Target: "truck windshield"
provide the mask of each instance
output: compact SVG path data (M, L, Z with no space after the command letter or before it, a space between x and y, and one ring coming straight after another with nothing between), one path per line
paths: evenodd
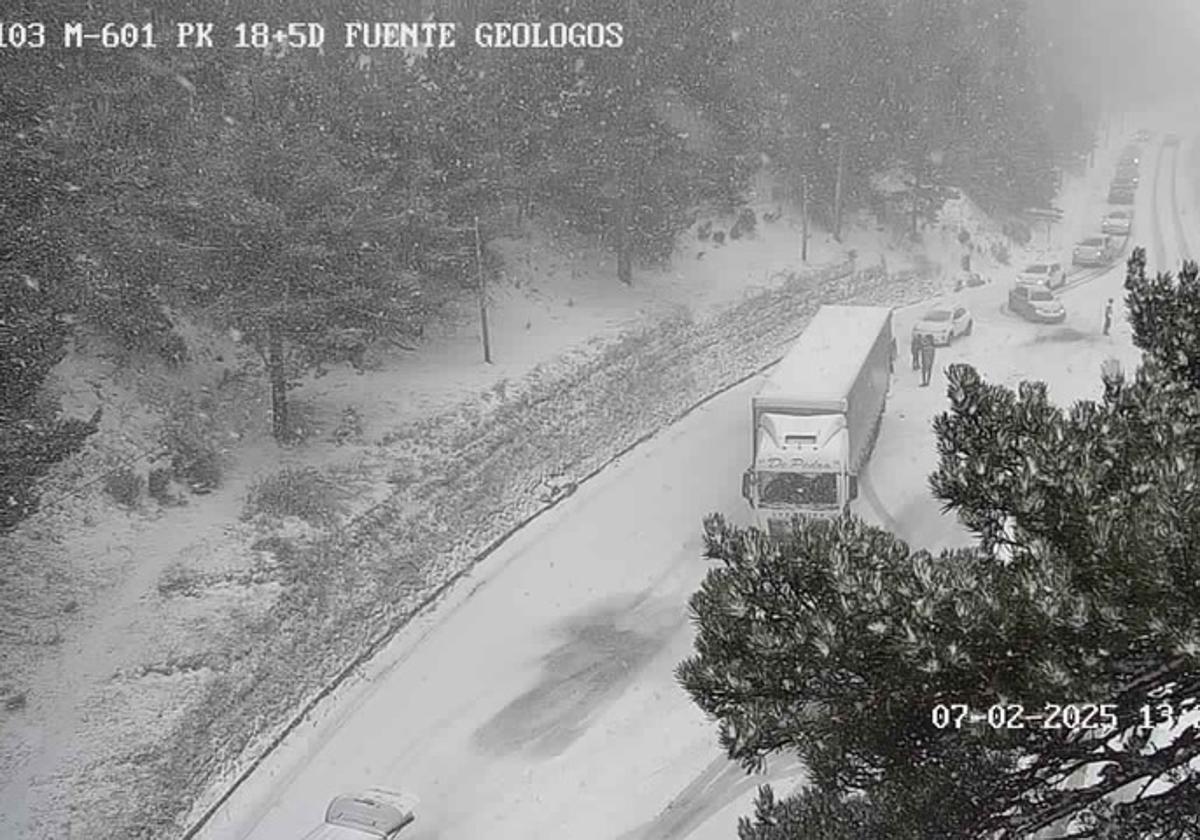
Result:
M836 506L838 502L837 477L835 473L808 474L773 472L759 472L758 477L758 494L760 504L765 507L817 507Z

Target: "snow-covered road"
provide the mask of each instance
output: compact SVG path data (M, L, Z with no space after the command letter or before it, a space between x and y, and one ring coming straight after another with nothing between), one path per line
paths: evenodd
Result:
M372 784L412 789L422 800L412 840L536 840L541 837L580 840L729 840L763 778L747 778L717 749L713 728L676 685L672 669L691 649L686 602L707 569L700 555L701 517L716 510L748 522L738 488L748 455L749 396L761 383L754 379L709 403L578 490L574 497L515 537L431 612L403 632L361 680L344 688L274 754L213 819L201 837L265 840L300 836L320 819L323 806L334 793ZM1100 362L1113 356L1129 367L1137 358L1121 318L1109 337L1101 334L1103 303L1122 296L1123 263L1062 293L1069 317L1062 325L1031 325L1008 312L1005 303L1012 273L998 273L990 285L956 294L975 313L975 333L938 353L938 370L955 361L970 362L991 380L1014 385L1023 378L1045 380L1058 404L1100 395ZM946 405L943 376L924 389L905 364L908 333L919 308L898 312L895 326L901 351L888 409L858 512L919 545L934 548L963 543L967 536L953 518L942 515L925 482L936 461L930 419ZM803 777L797 763L781 759L769 768L782 787ZM1139 209L1138 242L1149 214Z
M740 511L739 487L748 449L744 434L753 381L715 400L581 489L567 503L531 526L492 558L423 624L409 628L373 667L367 681L348 688L315 726L290 740L213 821L208 837L277 838L300 835L316 821L331 792L374 783L416 790L423 801L412 838L615 838L683 838L701 818L753 793L755 783L722 758L710 726L674 682L673 668L689 651L691 640L685 602L706 571L700 556L701 518L714 510ZM727 838L736 823L737 809L723 815Z

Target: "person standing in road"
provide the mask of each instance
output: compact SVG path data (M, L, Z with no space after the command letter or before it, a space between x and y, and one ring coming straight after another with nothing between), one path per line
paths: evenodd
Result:
M912 359L912 369L915 371L920 369L920 361L922 344L920 335L914 332L912 336L910 348Z
M1109 298L1107 301L1104 312L1103 331L1104 335L1109 335L1112 323L1113 315L1113 299Z
M936 350L931 335L926 335L920 349L920 365L922 376L921 386L929 386L934 363Z

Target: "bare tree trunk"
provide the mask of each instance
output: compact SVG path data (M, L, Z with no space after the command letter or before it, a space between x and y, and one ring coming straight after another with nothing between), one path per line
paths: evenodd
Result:
M632 285L632 240L630 228L632 219L630 200L627 191L623 189L619 200L617 224L617 263L618 279L627 285Z
M271 324L268 329L268 344L267 363L271 392L272 422L272 432L276 442L285 443L290 441L291 433L288 414L286 373L284 363L284 342L282 333L276 324Z
M836 176L834 218L834 230L833 234L835 241L841 242L841 234L843 207L843 185L845 165L846 139L843 134L839 139Z

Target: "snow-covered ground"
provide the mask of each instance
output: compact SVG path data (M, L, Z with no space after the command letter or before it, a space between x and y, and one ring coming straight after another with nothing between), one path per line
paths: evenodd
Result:
M260 385L248 397L205 385L237 362L229 342L200 341L190 375L238 415L224 426L228 470L224 487L180 510L151 505L127 512L106 501L91 482L116 453L143 469L159 418L132 384L133 373L81 352L64 363L60 375L71 413L89 413L97 397L106 404L104 447L65 464L43 514L0 542L0 551L14 558L7 590L22 592L36 578L41 601L20 600L1 673L6 699L19 691L22 703L0 711L0 835L32 838L69 830L82 837L100 808L122 809L127 764L147 757L212 674L213 644L230 634L229 615L257 612L270 603L272 588L243 586L252 535L238 519L252 482L287 465L349 474L359 508L386 496L396 456L383 442L397 430L466 402L503 403L506 388L595 356L596 344L685 309L695 317L713 317L750 294L777 286L798 265L799 227L788 216L720 249L687 237L669 266L638 271L632 289L616 284L611 258L559 231L534 230L526 240L502 243L507 275L492 289L493 366L481 361L477 316L471 307L418 350L381 355L365 374L337 368L294 393L313 435L302 449L279 450L266 436L266 403ZM625 468L649 460L628 487L643 487L640 503L611 535L581 520L580 500L609 486L603 476L545 522L560 553L549 559L526 534L496 555L439 608L401 635L380 661L394 661L346 701L329 704L251 782L213 826L213 836L240 836L244 817L267 813L257 837L311 820L332 790L368 780L410 782L426 799L420 824L429 836L474 837L460 831L505 813L532 814L533 825L579 825L579 836L616 836L599 816L611 805L633 838L728 836L755 787L717 754L712 731L676 689L669 670L689 649L683 602L704 568L697 555L699 516L711 509L741 510L737 486L744 456L745 388L699 413L730 434L693 433L713 444L677 457L675 472L661 472L653 454L677 438L675 431L625 459ZM1005 320L999 290L1022 259L1049 246L1065 257L1074 238L1097 225L1111 164L1123 141L1115 137L1086 182L1070 180L1059 202L1069 217L1005 269L986 258L987 245L1001 238L965 201L917 247L888 238L868 224L849 229L843 245L814 230L809 266L832 264L854 253L860 266L885 263L892 272L923 261L949 268L959 261L958 224L981 246L974 262L995 283L966 295L981 325L970 341L942 354L939 363L974 352L984 372L1002 375L985 342L1041 349L1022 364L1026 375L1053 379L1042 356L1093 371L1110 345L1096 339L1103 296L1119 294L1119 271L1067 294L1075 335ZM902 369L872 474L880 504L904 535L929 545L961 539L956 526L923 502L923 475L933 463L928 420L939 407L940 389L907 389ZM163 594L173 569L199 582L202 597L172 598ZM347 408L357 413L361 426L344 446L326 438ZM356 702L366 708L359 751L343 747L340 725L357 726ZM526 713L561 735L544 742L520 722ZM486 579L484 607L451 607ZM521 566L565 571L523 576L525 590L505 582ZM1137 237L1150 216L1145 182L1139 196ZM670 494L708 503L657 507ZM773 769L783 779L799 778L787 761ZM488 587L508 592L486 611ZM605 651L629 652L617 667ZM615 516L616 499L594 506ZM552 669L580 676L556 681ZM496 691L479 687L494 673ZM1077 372L1060 376L1069 390ZM586 833L589 813L600 827ZM519 543L532 559L512 554ZM335 762L323 761L326 740ZM424 654L425 636L438 656ZM1119 350L1120 332L1106 340Z
M318 821L325 800L339 790L380 783L415 790L423 800L412 839L555 837L649 840L729 838L763 778L746 777L720 755L713 731L675 683L672 667L690 652L686 600L706 571L700 556L700 518L717 509L745 517L738 484L747 456L747 400L761 381L755 378L717 398L584 485L571 500L512 539L434 611L401 633L383 655L278 750L217 814L202 837L271 839L295 835ZM937 366L969 361L990 379L1012 385L1023 379L1043 380L1059 404L1100 395L1100 364L1112 357L1131 367L1137 357L1122 317L1107 337L1101 331L1104 300L1121 297L1123 264L1085 276L1061 294L1069 315L1063 325L1033 325L1017 318L1004 306L1013 272L1044 243L992 273L992 284L952 295L975 314L975 333L938 354ZM926 389L900 364L860 510L917 544L937 549L967 539L956 522L941 514L924 481L935 461L930 419L945 406L943 378ZM1071 185L1061 199L1068 219L1051 233L1051 248L1068 258L1071 241L1099 224L1110 165L1121 145L1114 140L1083 183ZM784 756L770 767L768 777L785 789L803 779L803 769ZM1148 230L1150 202L1162 195L1145 184L1139 192L1137 240ZM897 314L897 333L904 337L921 308L913 306Z
M779 287L800 268L798 226L787 216L723 247L685 236L674 261L663 267L638 269L631 288L616 283L611 258L567 232L535 228L522 240L503 243L505 276L492 287L491 315L494 365L481 362L477 316L470 308L416 351L382 354L362 375L341 368L310 379L292 396L309 436L301 447L280 449L269 438L263 378L226 337L191 333L193 360L184 371L168 372L147 364L124 367L82 346L56 372L69 414L89 414L98 400L106 407L101 432L48 480L45 510L13 533L0 536L0 552L9 562L0 598L12 619L12 632L0 641L0 835L37 838L56 833L114 836L111 824L151 800L128 792L141 783L169 796L181 793L181 779L230 760L246 730L267 733L291 698L267 691L268 702L220 718L222 744L204 735L188 747L196 752L164 772L164 753L195 728L179 724L200 705L210 681L229 671L231 654L244 647L243 627L272 607L281 587L263 575L255 544L266 538L305 538L310 530L297 520L275 525L242 521L247 493L257 481L284 468L316 468L335 482L355 515L393 493L396 476L421 475L422 463L404 447L418 424L437 417L435 435L446 438L478 427L480 415L505 409L521 426L521 394L547 387L604 358L607 346L630 333L653 334L667 316L718 317L748 296ZM223 484L212 495L192 497L182 509L145 500L126 510L104 496L99 478L122 461L145 476L159 448L158 427L173 400L176 413L219 433L226 467ZM648 399L633 422L605 432L586 457L605 458L613 441L652 427L672 408ZM814 231L808 267L842 262L848 249ZM764 313L766 340L799 316ZM330 440L341 416L352 410L359 423L344 440ZM547 449L526 471L553 470L564 453ZM860 260L873 259L869 234L854 234ZM441 566L470 563L448 552L435 558ZM342 664L354 655L330 649L321 654ZM893 270L905 268L904 253L889 252Z

